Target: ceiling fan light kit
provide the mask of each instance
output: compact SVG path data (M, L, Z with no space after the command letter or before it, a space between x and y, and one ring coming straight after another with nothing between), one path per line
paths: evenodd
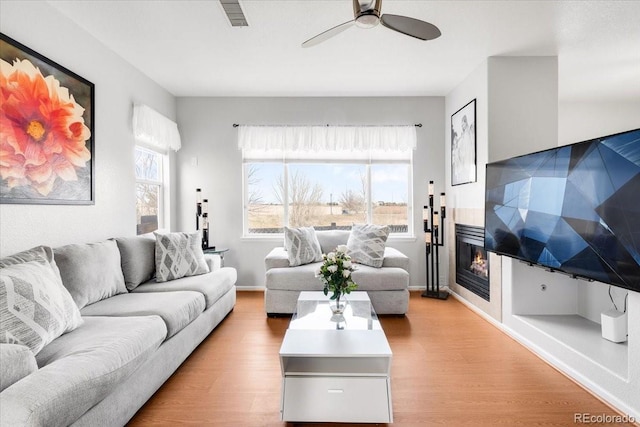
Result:
M314 46L344 31L354 25L360 28L368 29L376 27L380 23L385 27L403 34L422 40L431 40L440 36L441 32L435 25L413 18L404 16L387 14L381 15L381 6L382 0L353 0L354 19L329 29L313 37L302 43L302 47L309 47Z
M375 0L375 6L373 1L363 1L362 3L358 0L354 0L353 2L355 22L356 26L367 29L377 26L380 21L380 12L381 0Z
M356 26L360 28L368 29L377 26L380 20L378 16L371 14L364 14L357 17L355 21Z

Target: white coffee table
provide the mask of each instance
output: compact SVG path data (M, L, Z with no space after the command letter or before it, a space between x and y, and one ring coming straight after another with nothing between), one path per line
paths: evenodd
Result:
M346 422L389 423L393 421L390 376L392 353L384 333L366 292L354 292L347 296L348 304L342 319L331 314L329 299L321 292L301 292L297 307L283 341L280 351L280 360L282 375L281 420L295 422Z

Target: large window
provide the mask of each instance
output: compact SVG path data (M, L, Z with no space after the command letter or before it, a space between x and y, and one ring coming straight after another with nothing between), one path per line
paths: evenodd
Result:
M164 196L165 190L163 168L163 163L165 163L165 155L149 149L137 146L135 150L136 199L136 220L137 234L148 233L164 226Z
M350 229L353 223L368 223L391 226L391 233L413 235L411 186L412 166L412 149L411 141L395 151L386 147L372 146L367 138L371 135L371 129L367 128L365 134L354 134L353 128L347 128L348 138L336 142L334 128L328 136L326 129L320 136L301 128L286 128L278 135L278 129L268 128L262 142L260 132L249 134L259 140L241 141L239 147L243 149L244 191L244 211L245 235L259 236L283 232L283 227L313 226L317 229ZM381 140L374 135L374 142Z
M244 166L245 170L246 193L245 202L246 233L250 235L281 233L285 224L292 227L312 226L318 229L349 229L353 223L368 223L391 226L391 232L407 234L411 232L409 219L411 210L409 180L411 173L411 164L313 163L296 163L246 162Z

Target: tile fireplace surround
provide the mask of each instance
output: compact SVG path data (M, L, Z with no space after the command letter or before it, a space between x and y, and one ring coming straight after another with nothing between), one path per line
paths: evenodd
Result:
M447 228L446 245L448 253L449 263L449 276L450 280L449 287L452 291L459 295L490 316L498 321L502 321L502 262L501 257L493 253L489 253L489 257L490 301L487 301L455 282L456 272L455 259L456 242L455 237L455 228L454 223L482 227L484 227L484 211L481 209L453 208L448 221Z

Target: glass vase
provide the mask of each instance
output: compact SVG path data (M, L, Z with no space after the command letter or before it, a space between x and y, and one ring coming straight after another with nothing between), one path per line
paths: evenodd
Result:
M341 298L341 294L339 297L334 300L332 302L331 300L329 305L331 310L334 315L339 314L343 314L346 307L347 300Z

